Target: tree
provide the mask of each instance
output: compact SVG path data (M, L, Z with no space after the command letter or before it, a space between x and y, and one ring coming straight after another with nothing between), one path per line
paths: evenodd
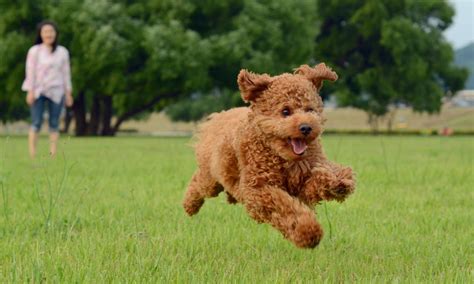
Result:
M193 93L208 98L222 97L224 103L219 107L227 107L226 98L220 95L230 93L237 88L235 78L240 68L248 68L258 72L281 73L310 59L313 50L312 39L315 35L315 0L284 1L230 0L225 1L125 0L69 1L49 0L13 2L2 0L0 38L2 42L0 52L7 62L0 67L2 89L8 89L10 95L1 97L2 119L16 120L27 116L27 108L23 101L24 97L19 89L24 75L24 58L34 36L34 25L43 19L50 18L58 23L60 31L60 43L70 49L74 97L74 111L76 135L114 135L123 122L148 112L160 110L176 100L190 97ZM198 111L203 115L207 111L203 109Z
M225 89L221 90L214 89L216 90L207 94L198 93L194 94L189 98L184 99L167 107L166 110L166 114L174 121L196 122L200 120L203 116L226 109L227 109L244 104L241 98L240 93Z
M255 72L278 74L284 72L290 72L294 68L311 60L313 53L314 39L317 31L315 27L317 23L315 8L316 4L314 0L287 1L283 0L273 1L258 1L254 0L240 1L222 1L217 4L213 1L199 1L192 7L190 16L186 22L190 28L209 41L211 51L208 80L210 89L206 90L205 94L197 94L191 97L187 96L175 105L168 108L167 112L173 120L195 121L212 112L243 104L240 98L234 94L237 90L236 77L241 68L246 68Z
M30 0L18 1L0 0L0 119L3 123L27 118L29 113L25 101L25 95L20 88L25 75L25 66L26 54L34 39L36 24L42 19L42 15L44 8L44 1Z
M117 130L122 122L144 112L161 109L174 100L189 95L193 92L209 89L210 85L208 70L211 59L210 42L194 31L184 26L182 20L169 19L163 14L155 17L162 20L150 23L143 29L142 47L146 55L141 71L131 75L126 94L117 99L117 107L118 117L114 127Z
M106 0L66 1L47 0L37 1L28 0L20 2L2 1L0 15L0 53L2 57L0 86L2 93L8 94L0 96L1 120L6 121L22 119L28 116L27 108L20 88L24 75L24 64L26 53L34 38L36 24L47 17L58 23L60 31L60 43L70 49L74 96L74 113L77 135L114 135L123 121L130 119L143 112L160 109L174 99L200 90L206 83L210 50L207 40L202 40L199 35L183 25L187 5L182 5L173 1L110 1ZM114 113L116 120L111 119Z
M208 43L196 33L183 25L188 7L172 1L101 1L63 2L56 7L51 9L51 13L65 30L73 58L73 72L76 97L74 109L77 135L114 135L119 129L122 123L143 113L160 109L179 97L188 95L206 85L209 48ZM112 111L116 118L112 122ZM90 113L89 121L85 113Z
M105 0L92 1L87 0L83 2L73 1L62 1L49 9L48 14L59 24L61 35L61 42L70 49L71 57L73 84L75 99L73 108L76 127L76 135L111 135L115 133L111 126L113 107L113 97L125 92L128 78L124 76L135 53L137 44L133 43L133 33L138 27L127 15L124 7L120 4Z
M340 104L344 106L352 106L366 111L373 126L376 127L376 122L389 111L389 107L401 103L411 105L415 111L432 113L440 110L441 99L447 90L455 91L462 88L467 75L466 70L456 67L453 63L453 49L443 36L442 32L451 24L455 11L446 1L440 0L425 1L407 0L396 1L384 0L341 0L339 1L319 1L317 6L320 15L323 20L320 33L316 39L316 59L327 62L338 72L340 78L334 88Z

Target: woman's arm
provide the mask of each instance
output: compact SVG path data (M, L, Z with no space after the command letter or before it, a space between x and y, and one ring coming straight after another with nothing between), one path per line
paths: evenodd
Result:
M25 79L22 86L22 90L27 92L27 96L26 99L27 104L31 106L33 104L34 100L34 96L35 74L35 70L37 58L37 49L35 53L34 48L30 48L28 52L26 62Z
M62 68L63 77L65 89L65 102L67 107L71 107L73 103L72 92L71 74L70 67L70 60L69 53L66 49L65 52L65 59Z

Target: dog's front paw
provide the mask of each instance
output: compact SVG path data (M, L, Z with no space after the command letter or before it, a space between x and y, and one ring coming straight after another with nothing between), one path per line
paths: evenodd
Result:
M331 171L327 168L323 167L314 167L311 171L312 175L306 182L304 187L299 196L305 202L312 205L317 203L322 200L329 200L334 199L332 194L329 190L337 187L339 183L338 177Z
M312 176L309 183L313 183L315 187L322 188L334 188L338 183L339 178L333 172L326 168L322 167L316 167L311 170Z
M348 195L354 192L355 188L355 182L354 175L352 171L352 169L347 167L348 168L344 168L339 172L337 174L338 181L336 186L331 189L330 190L330 191L334 198L335 199L339 201L343 201L347 195Z

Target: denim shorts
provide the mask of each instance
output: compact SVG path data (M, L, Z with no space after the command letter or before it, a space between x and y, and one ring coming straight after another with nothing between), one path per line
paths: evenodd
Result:
M30 108L32 124L31 127L35 132L39 132L41 128L43 120L43 115L46 104L48 109L49 125L49 132L59 132L59 120L61 112L63 108L64 102L64 96L59 104L55 103L50 99L42 95L35 100L31 108Z

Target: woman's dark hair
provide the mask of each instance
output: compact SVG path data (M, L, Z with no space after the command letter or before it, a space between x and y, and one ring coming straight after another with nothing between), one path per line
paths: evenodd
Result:
M54 41L52 45L52 52L55 52L56 48L57 48L58 42L59 31L57 26L54 22L49 20L47 20L40 22L37 26L37 33L36 37L35 44L41 44L43 41L41 37L41 30L45 25L49 25L53 27L56 33L56 36Z

